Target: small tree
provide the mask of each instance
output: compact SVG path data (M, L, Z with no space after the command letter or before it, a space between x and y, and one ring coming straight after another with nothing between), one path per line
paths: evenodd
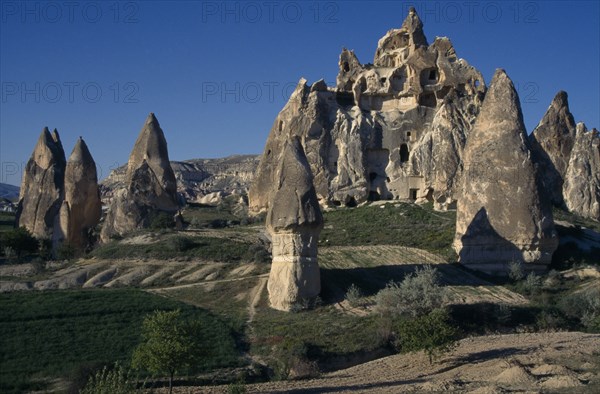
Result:
M198 322L188 322L183 318L179 309L174 311L156 311L145 318L142 327L142 343L134 350L132 365L136 368L141 368L155 374L167 373L169 377L169 393L172 393L172 383L175 372L192 365L195 360L199 357L202 350L197 331L199 326Z
M1 239L3 248L11 248L16 254L17 258L21 257L23 253L28 253L35 252L38 248L38 242L36 238L31 234L29 230L24 227L20 227L15 229L8 231L2 234L2 239Z

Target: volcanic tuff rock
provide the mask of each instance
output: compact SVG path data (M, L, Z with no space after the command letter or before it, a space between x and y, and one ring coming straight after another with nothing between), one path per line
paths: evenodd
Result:
M44 128L33 151L32 155L27 164L23 175L16 218L16 225L26 227L34 236L44 239L51 239L55 222L61 206L63 197L63 189L66 163L64 150L58 133L56 129L50 134L48 128Z
M560 206L564 205L562 193L563 185L575 139L576 127L574 119L569 109L567 92L560 91L554 98L546 113L529 138L534 161L539 164L539 169L543 175L541 178L545 192L549 194L554 204Z
M315 298L320 293L320 273L317 260L317 245L319 234L323 226L323 220L312 179L311 171L300 142L296 136L286 142L276 174L276 181L270 197L271 201L266 221L267 228L272 238L272 253L273 259L268 284L268 290L271 307L280 310L289 311L293 306Z
M468 139L464 154L464 176L457 209L457 220L454 246L460 262L471 268L490 273L506 273L508 265L512 261L524 262L527 270L542 270L550 263L552 255L558 244L549 203L539 191L534 166L532 162L518 96L511 81L503 70L496 70L479 115Z
M211 205L218 204L225 197L229 195L239 195L247 193L260 158L256 155L236 155L228 157L213 159L197 159L182 161L171 161L170 163L175 175L178 193L184 197L186 201L191 202L207 203ZM101 182L102 199L105 203L109 203L114 191L124 187L127 169L126 165L112 171L110 175ZM218 194L218 198L213 197Z
M317 196L323 205L354 205L363 201L394 198L412 200L438 197L437 206L444 208L454 200L454 186L460 170L460 159L465 140L479 110L485 89L482 75L465 61L458 58L448 38L438 38L428 46L418 14L412 8L401 28L389 31L379 42L373 65L362 65L353 52L345 49L341 53L336 88L328 88L322 80L311 86L302 78L286 105L275 120L249 194L250 209L255 212L267 209L269 191L276 178L276 170L286 142L291 136L299 136L313 174Z
M588 131L583 123L578 123L575 141L571 154L563 188L563 193L566 204L569 210L579 214L596 220L600 220L600 138L598 130L595 129Z
M179 208L175 176L170 165L166 141L162 129L152 112L147 118L130 155L125 180L126 187L115 192L108 211L101 234L102 241L107 242L113 235L122 235L135 229L149 226L156 215L163 212L173 216Z
M55 229L54 238L57 243L64 242L78 250L83 250L90 245L90 231L94 229L101 217L101 206L100 195L97 180L96 166L87 146L80 136L66 165L64 185L64 199L60 212L59 226Z

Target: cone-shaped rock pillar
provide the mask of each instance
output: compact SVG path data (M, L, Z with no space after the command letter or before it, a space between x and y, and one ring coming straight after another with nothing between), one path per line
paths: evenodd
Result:
M540 271L546 268L558 243L549 203L540 192L534 166L532 162L518 96L512 82L503 70L497 70L465 148L463 183L458 201L456 234L454 244L461 263L471 268L493 274L505 274L511 261L523 262L526 269Z
M294 137L287 142L279 165L266 221L267 228L272 238L272 253L273 259L268 284L269 301L272 308L289 312L295 305L300 305L315 298L320 292L320 273L317 258L317 248L318 238L323 225L323 220L313 182L311 171L299 138Z
M155 116L152 112L147 118L130 155L126 177L127 188L117 191L110 205L101 234L102 241L106 242L115 235L123 235L135 229L148 227L156 216L162 214L175 215L179 208L175 176L169 161L167 143L162 130Z
M66 161L60 137L56 130L51 134L48 128L44 128L24 171L20 192L19 202L15 225L25 227L35 236L42 239L51 239L55 222L62 204L64 179Z
M65 178L65 195L60 214L59 227L60 231L55 230L55 241L67 243L78 251L86 250L90 243L90 233L99 222L101 215L101 203L95 162L84 140L80 137L77 142L66 165Z

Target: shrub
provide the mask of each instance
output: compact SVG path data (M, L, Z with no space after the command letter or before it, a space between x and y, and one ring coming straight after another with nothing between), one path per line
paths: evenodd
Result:
M582 325L589 331L594 332L600 332L600 288L590 288L583 291L574 293L567 297L559 304L559 308L566 314L569 316L575 317L580 320Z
M455 347L458 336L458 330L455 326L451 324L448 311L444 309L436 309L427 315L408 320L400 320L396 325L396 337L394 344L397 350L404 352L410 352L423 350L427 353L430 363L436 358Z
M167 247L171 250L177 252L184 252L193 248L194 248L195 244L193 240L186 236L175 236L167 239Z
M525 291L529 294L533 294L538 292L541 288L542 284L542 278L531 271L526 277L525 280L524 287Z
M76 255L76 249L71 245L67 243L63 243L57 248L56 253L56 257L60 260L68 260L73 259Z
M243 383L233 383L229 385L227 389L228 394L245 394L247 391Z
M172 215L166 212L161 211L153 214L150 223L150 228L156 230L173 228L175 225L175 223Z
M136 392L136 384L134 379L130 376L130 372L126 370L117 363L112 369L109 369L105 366L102 370L91 376L88 382L80 392L82 394L105 394L109 393L114 394L128 394Z
M518 261L512 261L509 265L509 272L508 274L510 279L514 281L518 281L522 280L525 276L523 268L522 263Z
M360 305L361 301L361 299L363 296L362 291L354 284L352 284L348 289L346 293L345 298L352 307Z
M19 258L25 253L30 253L35 252L38 248L38 242L36 238L31 234L29 230L24 227L20 227L3 233L1 238L1 242L4 248L8 247L12 249L15 253L17 258Z
M306 378L318 376L319 370L316 362L308 360L308 345L300 339L294 338L286 338L274 348L273 371L275 380L286 380L290 378Z
M430 266L425 266L425 268L419 269L414 273L409 275L399 284L391 282L382 290L377 293L376 298L376 307L380 314L385 315L401 315L405 314L414 317L426 315L435 309L441 307L447 299L447 293L445 289L438 284L438 271Z

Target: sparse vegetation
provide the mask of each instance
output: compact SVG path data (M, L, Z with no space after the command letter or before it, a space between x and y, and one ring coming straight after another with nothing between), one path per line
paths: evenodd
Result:
M363 296L362 292L358 286L354 284L352 284L348 289L346 293L345 298L351 306L355 307L360 305Z

